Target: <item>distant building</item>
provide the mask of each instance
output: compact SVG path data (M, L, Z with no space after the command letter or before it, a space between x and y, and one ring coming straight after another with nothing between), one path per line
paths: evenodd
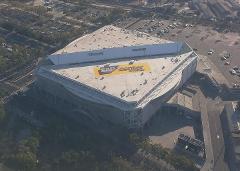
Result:
M143 127L162 105L166 101L189 79L196 70L197 62L197 55L186 43L168 41L139 32L126 30L109 25L102 28L92 33L79 38L60 50L49 56L49 64L41 66L37 71L36 92L38 92L45 103L59 110L68 114L81 115L93 119L102 119L131 128L136 128Z

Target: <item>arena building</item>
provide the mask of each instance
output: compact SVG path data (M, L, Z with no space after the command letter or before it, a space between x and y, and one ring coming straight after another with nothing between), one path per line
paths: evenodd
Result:
M197 61L197 56L193 50L184 42L174 42L168 41L139 32L126 30L110 25L102 28L90 34L88 34L74 41L62 49L54 53L48 57L50 63L39 68L37 72L36 91L46 98L43 100L49 105L54 106L58 109L76 117L82 115L92 119L103 119L118 124L124 125L130 128L136 128L143 127L153 115L191 76L196 71Z

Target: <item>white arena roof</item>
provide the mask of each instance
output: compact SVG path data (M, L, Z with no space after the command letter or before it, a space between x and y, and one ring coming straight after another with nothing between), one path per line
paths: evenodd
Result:
M95 68L102 66L103 68L105 63L98 63L91 65L80 64L71 66L71 68L57 67L51 69L53 72L76 81L83 84L87 85L93 88L122 99L129 102L136 102L149 92L156 84L162 80L184 60L189 56L191 52L190 52L180 56L178 61L175 56L170 56L166 58L157 58L157 57L149 59L148 58L136 60L133 64L129 65L129 60L125 61L107 62L112 66L119 66L123 65L132 66L141 66L148 65L149 69L148 71L144 71L129 73L131 72L124 73L120 73L115 75L101 76L95 74L94 72ZM179 77L176 77L171 81L176 83L175 79L179 82ZM136 89L136 94L132 92Z
M130 58L143 56L151 56L163 54L172 54L181 50L182 44L181 42L172 42L157 38L141 32L125 30L117 27L111 26L106 26L90 34L88 34L74 41L62 49L53 54L48 57L55 65L64 64L69 64L100 61L117 59L122 58Z
M99 29L92 33L86 35L77 39L62 49L54 53L53 55L69 53L82 52L87 51L100 50L106 48L112 48L123 47L134 46L150 44L158 44L171 43L171 41L169 41L157 38L141 32L135 31L126 30L121 28L115 27L111 25L109 25Z
M90 34L84 36L71 43L64 48L49 56L49 58L54 65L44 66L39 69L38 74L61 84L77 95L97 102L102 101L102 103L109 104L124 110L128 110L133 107L143 107L150 101L165 94L170 90L179 85L182 79L182 74L185 67L195 60L197 56L188 45L180 42L171 42L139 32L128 31L112 26L106 26Z

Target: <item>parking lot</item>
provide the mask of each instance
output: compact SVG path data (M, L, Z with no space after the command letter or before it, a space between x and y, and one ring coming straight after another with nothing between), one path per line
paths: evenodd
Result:
M162 20L156 19L150 20L141 20L131 25L128 29L136 30L154 35L164 39L175 41L184 41L188 43L197 53L203 55L208 56L223 74L227 79L232 86L240 86L240 60L239 56L240 48L240 36L236 33L221 33L216 31L209 27L190 24L177 21ZM119 22L118 26L122 26Z

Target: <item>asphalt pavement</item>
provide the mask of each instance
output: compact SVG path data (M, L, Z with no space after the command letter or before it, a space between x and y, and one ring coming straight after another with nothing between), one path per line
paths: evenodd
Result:
M202 123L204 141L205 145L206 160L204 165L201 169L201 171L229 171L228 165L224 159L225 149L222 126L221 125L220 115L222 110L223 110L223 104L219 98L213 99L208 98L204 96L200 89L198 89L198 94L200 101L200 107Z
M225 149L224 139L223 136L223 132L221 124L220 115L223 109L223 106L222 106L220 101L218 101L208 100L207 106L207 110L209 126L210 130L209 130L211 135L212 147L214 161L213 164L213 170L216 171L227 171L229 170L226 162L224 159Z

